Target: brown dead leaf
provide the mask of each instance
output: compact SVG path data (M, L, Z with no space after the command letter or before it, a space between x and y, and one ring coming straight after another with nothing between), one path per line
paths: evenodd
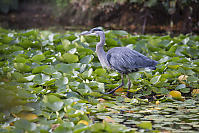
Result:
M110 116L106 116L103 121L103 123L106 122L111 123L115 123L115 122Z
M199 94L199 89L193 89L192 94L193 95Z
M53 131L58 127L61 125L59 124L52 124L51 127L52 131Z
M187 81L188 76L186 75L180 75L178 78L178 79L180 82L181 83L185 84L184 80L185 81Z
M120 88L115 91L116 92L123 92L125 90L122 88Z
M38 118L39 117L35 114L29 113L19 113L21 114L17 114L16 116L23 119L30 120L34 120Z
M160 103L160 101L156 101L156 105L159 105Z
M77 123L79 124L83 124L87 126L90 124L85 120L81 120Z
M105 99L101 98L97 99L100 103L105 102Z

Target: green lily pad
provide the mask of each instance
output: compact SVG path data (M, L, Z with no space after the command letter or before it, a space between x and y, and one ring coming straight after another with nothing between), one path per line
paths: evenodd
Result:
M33 68L32 72L33 74L40 73L44 70L48 68L48 65L42 65L44 66L40 66Z
M138 126L138 127L146 129L152 130L152 124L149 120L148 122L144 121L136 125Z
M30 72L31 71L31 67L30 66L25 64L26 63L14 63L14 67L15 67L17 71L22 72Z
M64 104L64 103L61 99L56 96L52 95L48 95L44 96L44 97L43 101L45 106L49 108L53 111L57 111L61 110Z
M55 69L58 71L65 73L72 73L73 69L73 66L70 64L61 64L63 63L55 65Z
M50 76L48 75L42 74L39 74L35 75L35 76L33 80L34 83L40 85L44 84L45 82L50 80Z
M32 60L36 62L40 62L44 60L45 60L45 56L43 54L41 55L36 55L32 57Z
M82 63L87 64L91 62L93 60L94 56L92 55L88 55L84 57L79 61Z
M159 81L161 77L161 75L157 76L155 76L149 81L153 84L157 84Z
M62 61L68 63L75 63L79 61L79 60L78 56L73 54L67 53L64 54L60 57L58 58Z

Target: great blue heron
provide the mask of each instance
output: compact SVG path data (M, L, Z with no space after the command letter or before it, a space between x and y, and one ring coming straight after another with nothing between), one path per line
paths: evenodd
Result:
M82 32L80 35L90 35L90 34L94 35L98 35L100 38L100 42L97 43L96 48L96 52L99 60L103 68L105 67L118 71L121 75L122 83L117 87L109 92L103 94L111 94L115 92L115 91L123 86L124 86L124 75L127 75L128 79L128 90L130 89L131 85L131 81L128 75L128 73L136 72L139 71L140 68L146 68L153 69L153 70L157 67L155 67L158 63L157 61L153 60L134 50L132 50L126 47L116 47L111 49L106 53L103 48L103 47L105 43L105 36L104 31L98 28L94 28L89 31Z

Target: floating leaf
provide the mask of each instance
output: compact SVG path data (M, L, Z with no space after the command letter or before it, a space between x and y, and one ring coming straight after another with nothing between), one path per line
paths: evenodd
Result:
M142 122L136 125L138 126L138 127L146 129L152 130L152 123L149 121L145 121L143 122Z
M116 30L112 31L113 34L124 35L128 35L128 32L127 32L123 30Z
M182 88L180 91L183 93L189 93L190 92L190 88Z
M18 72L14 72L12 75L13 78L16 79L17 82L21 82L21 83L29 81L23 76L24 75Z
M60 57L60 60L67 63L75 63L79 61L78 56L73 54L67 53L66 53Z
M177 99L181 98L181 92L177 91L170 91L169 93L172 97Z
M45 105L49 108L54 111L58 111L62 109L64 103L61 99L56 96L52 95L48 95L44 96L44 97L43 101Z
M85 48L78 48L77 50L80 56L80 58L85 57L87 55L92 55L94 53L91 49Z
M63 63L55 65L55 69L58 71L65 73L71 73L73 70L73 66L70 64L61 64Z
M34 120L38 118L39 117L35 114L29 113L19 113L21 114L17 114L17 116L23 119L27 120L31 121L29 120Z
M71 42L70 41L66 39L62 39L61 41L63 45L63 49L67 51L71 49L72 47L71 46Z
M95 73L97 76L101 76L106 75L106 70L102 68L99 68L95 70Z
M81 120L76 124L83 124L87 126L89 125L88 121L82 120Z
M57 92L58 91L59 92L66 91L66 84L68 84L68 78L66 77L61 77L61 78L55 81L55 84L58 88Z
M199 89L193 89L192 94L193 95L198 95L199 93Z
M53 75L54 73L58 73L57 72L54 67L55 66L50 66L50 65L41 72L44 72L46 74Z
M131 73L130 72L129 77L134 80L138 80L141 76L141 74L139 73Z
M81 133L87 130L88 128L89 130L89 127L83 124L77 124L74 128L74 132L72 133Z
M177 90L187 87L186 86L185 84L181 84L177 86L176 89Z
M181 83L185 84L184 80L185 81L186 81L188 77L187 75L180 75L178 78L178 79Z
M50 76L48 75L42 74L38 74L34 77L33 82L36 84L41 85L45 83L45 82L50 80Z
M193 75L191 76L190 76L186 79L190 82L198 82L199 79L197 79L199 78Z
M165 57L160 59L159 62L159 63L163 63L168 61L170 59L169 56L165 56Z
M115 122L110 116L106 116L103 120L105 122L111 123L115 123Z
M87 64L91 62L93 60L94 56L92 55L88 55L84 57L79 61L82 63Z
M110 46L117 46L118 44L116 40L109 38L107 39L106 40L106 44Z
M123 88L119 88L114 92L123 92L125 90Z
M45 60L45 56L43 54L41 55L36 55L32 57L32 60L36 62L40 62L44 60Z
M11 37L4 35L2 39L0 40L4 43L7 44L11 42L13 40L12 37Z
M56 79L51 79L47 81L45 81L44 85L46 86L50 86L55 84Z
M18 63L26 63L27 61L24 57L20 56L18 56L15 58L15 62Z
M36 75L31 75L23 78L27 79L25 80L32 81L35 76Z
M89 70L84 72L81 74L83 78L87 78L91 76L93 72L93 69L91 67Z
M33 74L40 73L44 70L48 68L48 65L42 65L44 66L39 66L34 68L32 71Z
M97 104L97 110L102 111L106 111L107 109L106 110L106 105L102 103L98 103L100 104Z
M17 71L22 72L30 72L31 71L31 67L30 66L25 64L26 63L14 63L14 67L15 67Z
M36 129L36 124L34 123L29 122L28 120L20 119L21 120L17 120L14 124L18 130L22 132L25 131L32 131Z
M159 81L161 77L161 75L153 77L150 81L152 84L157 84Z

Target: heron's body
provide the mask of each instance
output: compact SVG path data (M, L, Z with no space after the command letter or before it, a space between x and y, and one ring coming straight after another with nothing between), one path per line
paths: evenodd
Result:
M122 80L122 84L116 88L105 94L109 94L113 93L119 88L124 85L123 76L123 74L128 74L129 73L138 71L141 68L146 68L153 69L157 68L155 67L158 63L157 61L153 60L134 50L132 50L126 47L116 47L111 49L106 53L103 48L103 47L105 43L105 35L103 31L99 29L93 28L95 29L90 29L92 30L86 33L82 33L84 34L82 35L87 34L95 33L100 36L100 42L97 43L96 48L96 52L99 60L103 68L105 67L118 71L120 74L121 72ZM131 83L130 78L128 81L128 89L130 89Z
M111 68L119 72L120 73L127 74L129 73L138 71L141 68L149 68L153 69L157 63L156 61L152 60L140 53L134 50L132 50L126 47L116 47L111 49L107 52L106 57L111 67Z

